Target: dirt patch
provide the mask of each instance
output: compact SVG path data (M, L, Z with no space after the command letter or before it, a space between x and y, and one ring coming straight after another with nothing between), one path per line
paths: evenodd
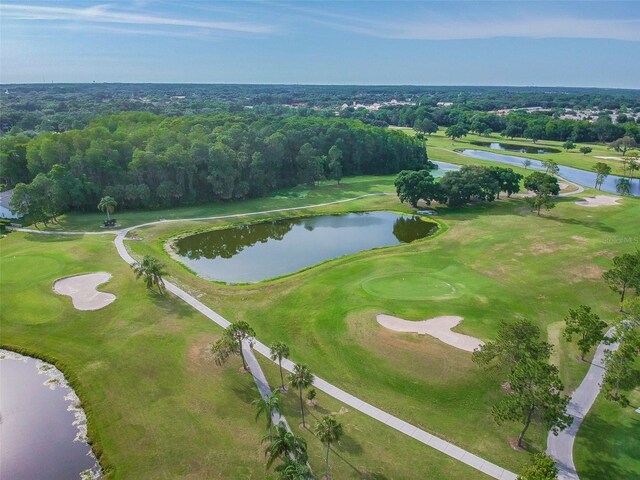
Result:
M588 242L588 239L584 237L578 236L572 236L571 238L577 242Z
M575 283L579 281L586 280L596 281L602 279L604 269L596 265L590 264L584 265L574 265L563 271L564 277L571 283Z
M620 198L616 197L609 196L603 195L599 195L592 197L585 197L583 200L574 202L578 205L586 207L597 207L618 205Z
M54 292L61 295L65 295L71 297L74 308L78 310L85 311L97 310L107 306L117 299L114 294L101 292L97 290L98 286L110 280L112 275L106 272L98 272L89 274L79 275L63 278L56 281L53 286Z
M384 314L380 314L375 317L379 324L388 329L401 332L424 334L432 336L449 345L463 350L472 352L484 343L478 339L467 335L459 334L450 330L461 322L464 318L457 316L441 316L422 321L410 321Z

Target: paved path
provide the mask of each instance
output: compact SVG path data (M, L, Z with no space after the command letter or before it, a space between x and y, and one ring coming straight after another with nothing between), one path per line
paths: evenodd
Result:
M578 388L572 394L567 411L574 419L572 424L556 436L549 432L547 442L547 452L557 463L559 471L558 480L579 480L573 460L573 448L576 435L581 424L595 400L600 390L600 386L605 372L603 364L605 350L615 350L619 347L617 342L607 346L603 341L597 348L587 374ZM611 336L615 328L611 328L605 336Z
M314 387L324 392L354 409L359 411L424 444L431 447L496 479L515 480L515 474L435 436L388 413L356 397L316 376L314 382ZM270 349L264 344L256 340L253 345L253 351L246 346L242 347L259 390L263 396L271 391L253 353L257 352L270 360ZM211 320L223 328L227 327L230 322L195 298L171 282L165 281L166 289L190 305ZM124 240L127 233L137 227L131 227L120 232L115 240L116 249L121 257L129 264L135 263L135 259L129 254L124 244ZM281 362L284 369L291 372L294 366L293 362L285 359Z
M516 480L515 474L475 455L451 443L441 439L382 410L356 397L316 376L314 382L315 387L345 404L396 430L461 462L491 477L501 480ZM131 231L138 228L166 222L194 221L233 218L314 208L343 203L371 196L389 195L389 192L364 195L348 199L313 205L227 215L195 218L160 220L129 227L118 231L92 232L53 232L15 228L16 231L32 233L70 235L97 234L117 234L114 242L118 253L123 260L132 266L136 261L128 252L124 244L125 237ZM271 391L267 381L253 352L257 352L270 360L270 351L267 346L256 340L252 349L247 345L243 345L246 359L260 393L264 396ZM165 281L166 290L175 295L221 327L226 328L230 322L179 287L169 281ZM283 360L282 367L288 371L293 371L294 363L289 360ZM273 418L279 421L280 417Z

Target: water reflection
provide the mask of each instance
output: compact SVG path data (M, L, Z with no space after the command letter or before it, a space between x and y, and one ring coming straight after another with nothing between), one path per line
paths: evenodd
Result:
M469 143L473 145L486 147L491 149L532 154L539 154L560 153L559 149L548 147L543 148L528 146L524 146L515 144L499 142L470 141Z
M101 479L101 469L86 440L86 416L74 391L70 388L61 372L53 366L42 361L0 349L0 471L2 480L54 480Z
M410 242L434 233L438 229L435 223L423 220L419 217L398 215L391 212L373 212L342 215L332 215L271 221L197 234L180 239L174 245L175 252L188 267L204 278L232 283L255 282L287 274L333 258L374 248Z

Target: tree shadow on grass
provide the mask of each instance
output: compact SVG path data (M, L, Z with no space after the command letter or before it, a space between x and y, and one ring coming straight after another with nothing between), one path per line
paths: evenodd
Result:
M236 384L232 389L237 398L246 404L251 404L255 400L259 398L259 393L256 388L255 383L251 382L252 383ZM249 372L245 373L239 373L239 375L246 375L250 377L251 374ZM231 364L220 368L234 368Z
M639 467L637 457L637 452L631 452L626 440L634 438L640 430L640 415L632 419L630 424L623 424L610 422L600 416L590 415L580 429L578 436L580 442L590 454L580 462L576 462L580 478L593 480L600 479L633 480L638 478ZM616 430L616 435L611 444L602 438L602 433ZM627 465L624 457L635 458L636 468ZM603 451L603 446L607 447L604 455L598 454ZM618 458L611 458L614 454ZM606 455L607 450L611 456Z

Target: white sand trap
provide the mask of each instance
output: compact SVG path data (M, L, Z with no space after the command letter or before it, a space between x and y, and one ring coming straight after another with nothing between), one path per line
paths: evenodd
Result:
M575 203L580 206L591 207L610 206L618 204L619 198L610 196L602 195L598 195L594 197L586 197L581 201L576 201Z
M614 156L594 156L594 158L602 159L607 160L616 160L620 161L624 160L620 157Z
M477 338L451 331L451 329L460 323L464 317L456 316L441 316L422 321L409 321L393 316L382 314L378 314L376 318L379 324L388 329L400 332L406 332L430 335L449 345L463 350L472 352L484 343Z
M110 293L98 292L96 287L108 281L113 276L105 272L94 273L67 277L56 281L53 286L54 291L59 294L70 296L74 307L78 310L86 311L91 310L97 310L105 307L115 301L116 296Z

